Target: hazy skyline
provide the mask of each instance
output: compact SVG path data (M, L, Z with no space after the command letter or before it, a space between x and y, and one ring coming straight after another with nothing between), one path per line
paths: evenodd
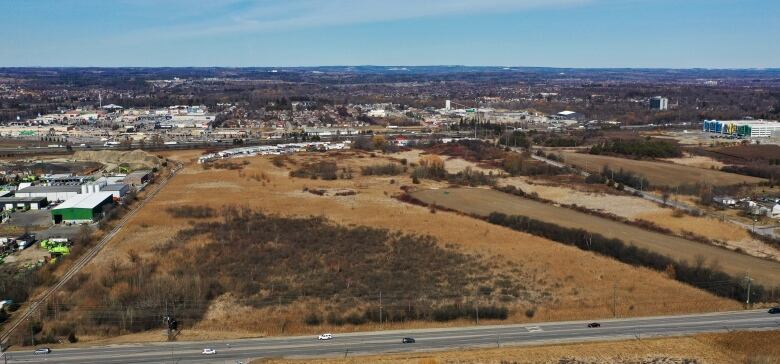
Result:
M438 0L416 1L335 0L325 1L299 0L192 0L61 0L7 0L0 3L0 66L304 66L327 65L474 65L576 67L765 68L780 67L780 22L776 22L780 2L769 0L513 0Z

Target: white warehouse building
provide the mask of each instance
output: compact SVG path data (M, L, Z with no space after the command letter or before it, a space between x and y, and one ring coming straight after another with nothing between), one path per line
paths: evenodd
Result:
M58 186L30 186L16 191L15 196L20 197L32 198L33 197L44 197L49 201L53 202L66 200L78 195L82 192L82 186L74 185L60 185Z

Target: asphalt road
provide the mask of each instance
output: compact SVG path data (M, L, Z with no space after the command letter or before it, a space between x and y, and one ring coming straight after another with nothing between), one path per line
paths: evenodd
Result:
M745 311L677 316L649 317L600 321L601 328L587 328L588 322L579 321L516 325L485 326L397 331L382 331L346 334L336 334L333 340L317 341L315 335L300 337L287 337L207 342L186 342L121 345L66 349L56 349L49 355L32 355L31 350L7 353L8 363L176 363L247 363L249 359L274 358L338 357L390 353L453 350L465 348L530 345L601 340L636 339L663 336L676 336L707 332L720 332L736 330L780 330L780 314L768 314L766 310ZM201 355L203 348L213 348L217 350L217 355ZM414 337L417 342L413 344L401 344L402 337Z

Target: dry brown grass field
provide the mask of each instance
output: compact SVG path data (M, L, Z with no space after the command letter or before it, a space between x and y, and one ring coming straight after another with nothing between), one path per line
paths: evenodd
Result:
M687 337L663 338L623 341L568 344L526 347L517 347L452 351L447 352L395 354L348 358L286 360L282 359L257 359L250 364L295 364L300 363L323 364L373 363L418 364L466 364L551 363L602 364L629 363L633 364L670 363L732 364L743 363L767 364L780 362L780 346L776 345L780 338L780 331L766 332L736 332L716 334L703 334Z
M586 168L590 172L600 172L605 165L614 170L623 169L646 177L652 185L675 186L700 183L719 186L745 183L750 184L759 183L765 181L764 179L723 172L715 170L699 168L671 163L628 159L608 156L568 152L562 152L565 163L576 165L580 168Z
M688 153L683 153L683 157L677 158L667 158L662 160L673 163L688 166L705 169L719 169L725 165L725 164L713 158L709 157L696 155L692 155Z
M476 163L462 159L462 158L447 156L438 156L446 161L445 166L449 173L457 173L463 171L468 167L475 171L481 171L485 173L493 172L494 174L505 173L503 170L496 168L486 168L481 166ZM413 149L411 150L394 153L387 155L389 157L398 160L405 159L410 163L419 163L420 158L429 154L417 149Z
M354 152L300 154L289 157L284 166L275 166L268 156L232 160L238 163L248 163L240 170L206 169L194 162L201 152L195 151L166 152L167 157L182 161L186 166L165 188L132 219L126 227L87 268L86 275L99 279L106 274L115 260L126 261L129 253L134 252L145 258L154 258L155 246L173 237L177 231L191 226L191 219L171 217L165 210L175 206L198 205L220 208L224 206L246 206L266 213L290 216L323 216L337 224L370 226L408 233L430 235L441 244L451 244L464 252L480 254L497 269L510 269L528 277L527 287L548 299L533 307L512 307L506 323L612 317L613 287L617 289L617 317L739 309L740 304L674 281L655 271L632 267L607 258L455 213L441 212L432 213L429 209L398 201L393 196L401 192L400 185L413 185L408 173L394 177L360 176L358 167L387 162L387 158ZM213 300L203 320L181 334L180 340L207 338L311 333L326 330L337 332L377 329L375 325L329 327L326 323L315 327L305 326L300 318L308 303L300 303L278 308L257 309L247 306L229 295ZM333 160L356 171L353 178L329 181L289 177L290 170L303 163L317 160ZM468 325L470 321L457 320L446 323L418 322L387 324L384 328L399 328ZM158 330L103 342L158 341L163 339ZM357 194L349 196L318 195L304 192L304 188L332 191L351 190ZM445 187L440 183L425 181L419 186L426 188ZM58 299L80 301L81 297L69 297L65 293ZM186 243L192 246L205 244L201 239ZM105 339L99 336L83 337L84 341ZM290 323L281 329L279 322L286 318ZM533 317L525 315L526 309L535 309ZM91 298L96 305L101 298Z
M577 228L601 234L609 238L616 238L643 248L680 260L695 262L698 256L704 257L710 262L716 262L723 271L735 276L743 276L746 272L757 281L769 287L780 286L780 263L751 256L697 242L659 233L566 208L555 206L490 189L480 188L446 188L415 191L412 196L425 202L471 214L486 216L493 212L499 212L511 215L521 215L571 228Z
M674 210L662 207L655 203L632 195L585 191L579 190L587 185L568 184L564 185L523 176L502 178L498 182L499 186L512 185L528 193L536 193L541 198L563 205L577 205L592 210L613 214L631 220L644 220L652 222L679 235L683 235L687 232L708 238L733 250L740 249L748 254L759 257L780 260L780 250L766 243L751 237L746 230L734 224L729 224L712 217L697 217L681 214L675 214ZM672 199L679 198L675 195Z

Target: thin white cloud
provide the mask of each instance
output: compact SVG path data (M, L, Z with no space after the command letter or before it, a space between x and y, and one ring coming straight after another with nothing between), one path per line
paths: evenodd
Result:
M202 18L198 21L150 29L154 34L165 34L172 37L192 37L210 35L276 31L367 23L377 23L409 19L459 15L512 12L535 8L577 6L597 0L407 0L283 0L279 1L267 0L250 1L218 0L203 8ZM209 19L209 13L218 14Z

